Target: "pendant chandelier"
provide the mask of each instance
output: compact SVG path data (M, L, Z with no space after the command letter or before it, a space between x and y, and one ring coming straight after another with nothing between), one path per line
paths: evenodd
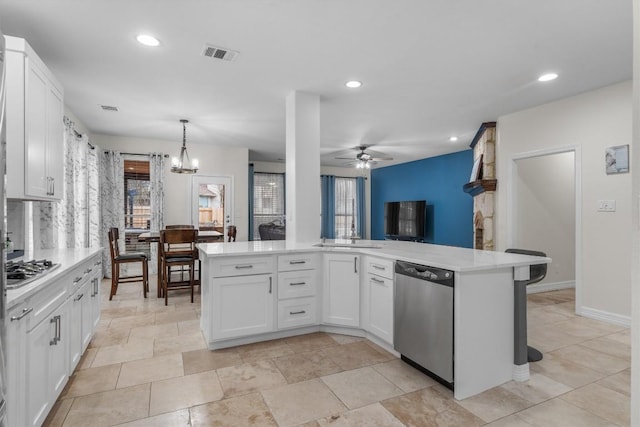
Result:
M180 120L183 126L183 140L181 149L179 157L172 157L172 163L171 172L175 173L186 174L193 174L197 172L198 168L198 159L193 159L191 160L187 152L186 145L186 124L189 120L183 119Z

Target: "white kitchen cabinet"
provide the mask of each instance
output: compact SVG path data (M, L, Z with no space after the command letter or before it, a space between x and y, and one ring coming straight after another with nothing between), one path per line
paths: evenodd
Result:
M6 386L7 390L6 398L7 402L7 426L22 426L27 425L25 405L26 397L26 384L24 380L26 377L27 342L26 338L27 334L27 318L33 310L33 306L27 301L22 304L18 305L7 312L7 343L11 343L6 347L7 367L7 382Z
M44 421L46 417L66 383L68 378L69 312L69 304L67 300L62 305L27 333L26 401L27 421L27 426L40 426Z
M93 290L93 283L92 279L89 275L91 268L87 274L74 278L74 285L75 291L70 298L69 327L69 375L71 375L78 364L87 345L91 338L93 330L93 321L91 309L91 293Z
M318 269L318 255L314 253L305 253L292 255L278 255L278 329L283 329L314 325L318 323L317 311L318 311L317 285Z
M6 139L7 173L12 179L7 181L6 193L9 199L36 200L58 200L62 199L63 181L63 142L64 128L63 119L64 111L63 88L50 71L24 39L6 36Z
M102 263L99 257L92 260L93 268L91 280L90 305L90 309L91 329L89 334L89 328L87 324L86 332L83 332L83 349L86 349L93 335L93 333L96 329L100 320L100 315L101 293L100 284L102 276Z
M213 291L213 299L214 303L213 312L212 334L214 339L232 338L274 331L274 298L275 283L271 274L254 275L222 278L216 279Z
M323 261L324 282L323 291L323 322L328 324L344 326L360 327L360 291L360 255L336 254L331 254L324 254Z
M389 344L393 345L393 304L394 298L393 261L385 259L367 256L364 259L365 268L363 278L362 325L365 330L381 339Z

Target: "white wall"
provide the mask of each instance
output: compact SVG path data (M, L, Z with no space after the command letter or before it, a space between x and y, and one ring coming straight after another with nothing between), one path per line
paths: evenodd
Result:
M199 144L190 144L187 140L187 146L190 157L199 159L199 169L196 175L205 176L232 176L234 189L234 210L235 216L233 220L238 230L237 240L242 241L247 240L248 234L248 219L247 215L248 205L248 149ZM165 223L191 223L190 214L191 175L174 174L170 172L171 160L166 158L165 183ZM92 144L97 145L102 149L118 150L122 152L141 153L160 152L177 157L182 141L172 141L154 140L93 134L89 136Z
M354 167L338 167L322 166L321 164L320 171L321 174L332 175L343 177L356 177L361 176L361 170ZM370 239L371 217L371 202L370 171L366 170L365 190L366 210L365 220L366 222L366 239ZM285 173L286 171L285 163L271 162L257 162L253 162L255 172L272 173ZM320 197L320 177L318 177L318 197ZM321 215L319 211L317 215Z
M523 111L498 118L497 157L498 198L496 223L498 250L504 250L509 239L507 226L508 222L509 167L513 157L526 152L572 146L580 147L582 181L575 183L582 193L581 219L582 229L582 262L577 261L581 268L577 275L577 287L581 287L582 297L580 311L585 310L604 312L628 321L631 313L631 242L631 174L606 175L604 165L606 147L631 143L631 127L632 83L628 81ZM617 201L617 212L605 213L595 211L600 199L612 199Z
M574 152L568 152L517 160L517 167L515 197L515 225L513 247L543 251L554 260L548 267L547 275L541 284L564 284L571 285L575 278L575 215Z

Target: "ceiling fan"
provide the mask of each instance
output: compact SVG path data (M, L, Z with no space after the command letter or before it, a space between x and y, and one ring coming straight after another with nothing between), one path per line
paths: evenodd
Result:
M336 157L336 159L341 160L350 160L355 164L356 168L363 169L369 169L373 163L374 165L379 161L386 161L393 160L393 158L385 154L374 151L367 149L371 146L361 145L353 148L359 151L355 156L347 157Z

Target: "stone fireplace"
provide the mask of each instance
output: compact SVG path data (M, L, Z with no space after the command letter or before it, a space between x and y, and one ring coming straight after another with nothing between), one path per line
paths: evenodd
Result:
M474 179L463 187L464 191L468 193L474 197L474 213L473 217L474 237L474 249L494 250L494 228L495 194L497 182L495 175L495 144L496 122L487 122L482 124L470 145L474 152L474 169L477 173Z

